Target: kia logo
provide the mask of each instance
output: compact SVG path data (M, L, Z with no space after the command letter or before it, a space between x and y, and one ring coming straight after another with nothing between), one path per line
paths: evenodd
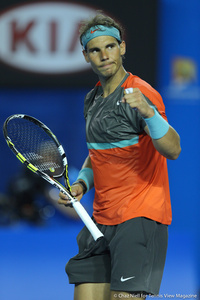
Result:
M31 3L15 7L8 10L0 15L0 60L5 63L13 67L26 71L47 74L59 74L76 72L86 70L88 66L83 57L79 40L79 32L80 22L84 19L96 15L96 10L82 5L72 3L60 2L54 2L45 2Z

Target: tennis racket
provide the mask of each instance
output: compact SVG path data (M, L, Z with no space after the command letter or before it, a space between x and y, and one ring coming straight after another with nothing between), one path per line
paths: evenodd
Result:
M45 180L57 188L63 193L67 195L71 204L88 229L91 233L95 241L104 235L99 230L79 201L71 195L71 189L68 176L68 164L66 155L64 149L50 129L44 124L38 120L30 116L22 114L16 114L7 118L3 126L3 133L9 147L20 161L30 170L40 176ZM56 179L64 177L65 183L65 187Z

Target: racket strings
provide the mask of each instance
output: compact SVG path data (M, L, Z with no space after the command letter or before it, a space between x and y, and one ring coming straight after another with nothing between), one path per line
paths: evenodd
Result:
M22 118L18 118L16 119L12 119L8 122L7 127L8 136L9 136L16 149L24 156L26 160L32 164L41 171L44 172L50 176L62 176L64 171L64 167L62 158L57 145L53 139L47 133L44 129L34 123Z

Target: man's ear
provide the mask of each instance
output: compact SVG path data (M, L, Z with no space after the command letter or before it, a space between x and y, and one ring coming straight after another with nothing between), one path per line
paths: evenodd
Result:
M87 63L89 63L88 54L87 56L87 52L88 51L84 50L82 52Z
M126 52L126 45L125 41L122 41L120 45L120 53L122 57Z

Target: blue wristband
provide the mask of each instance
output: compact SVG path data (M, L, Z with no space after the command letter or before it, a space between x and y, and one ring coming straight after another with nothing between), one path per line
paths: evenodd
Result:
M153 117L149 118L144 118L145 121L149 129L150 135L152 139L159 139L163 137L168 131L169 129L169 125L167 121L162 118L162 117L155 108L155 107L152 106L153 110L154 108L154 113L155 113Z
M93 170L90 168L85 168L81 169L78 175L77 180L82 180L86 183L87 189L87 193L94 185L93 174Z

